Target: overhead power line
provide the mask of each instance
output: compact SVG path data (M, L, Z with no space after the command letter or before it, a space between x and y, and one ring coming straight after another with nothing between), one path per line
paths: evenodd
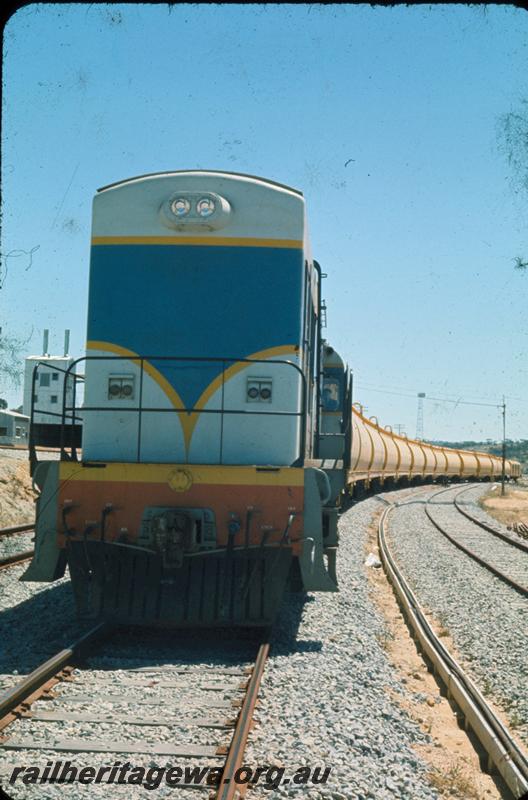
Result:
M443 397L435 397L428 394L425 399L443 403L452 403L456 405L462 404L467 405L480 406L496 408L502 408L502 402L498 401L495 403L488 403ZM370 391L415 399L416 397L416 393L406 393L374 388L366 386L358 385L358 388L364 391Z

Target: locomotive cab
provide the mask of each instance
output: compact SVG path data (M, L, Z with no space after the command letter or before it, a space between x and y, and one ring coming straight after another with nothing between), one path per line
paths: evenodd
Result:
M335 555L338 542L337 524L338 520L338 511L345 488L345 477L350 463L351 435L352 374L340 356L327 342L322 340L322 357L321 394L319 404L319 426L316 445L317 463L327 476L330 484L330 495L323 507L323 525L325 550L335 575Z

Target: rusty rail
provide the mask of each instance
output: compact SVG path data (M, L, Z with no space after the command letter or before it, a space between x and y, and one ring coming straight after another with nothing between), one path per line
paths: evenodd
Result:
M34 530L35 525L34 521L30 523L24 523L20 525L0 528L0 538L6 536L14 535L15 534L29 531Z
M15 565L26 561L32 558L34 554L34 550L21 552L10 556L0 557L0 571ZM13 536L17 534L33 531L35 527L35 523L23 523L18 525L0 528L0 539L4 537Z
M265 642L260 646L238 719L229 749L220 785L215 796L216 800L234 800L244 797L246 786L236 783L234 777L241 766L256 704L259 689L269 652L269 643Z
M38 667L17 684L0 695L0 730L2 730L22 713L30 703L37 699L53 685L61 681L67 673L73 662L104 633L107 627L104 623L100 623L82 636L68 648L64 649Z
M6 569L19 563L22 563L32 558L34 554L34 550L26 551L9 556L1 558L0 561L0 571Z
M487 754L489 768L494 767L502 776L515 798L525 798L528 794L528 758L499 719L476 686L433 631L418 600L405 579L388 545L386 538L386 528L387 518L395 506L391 504L383 511L378 528L378 545L383 566L405 616L412 629L423 651L434 667L434 671L446 687L448 697L456 703L464 715L466 728L471 727Z

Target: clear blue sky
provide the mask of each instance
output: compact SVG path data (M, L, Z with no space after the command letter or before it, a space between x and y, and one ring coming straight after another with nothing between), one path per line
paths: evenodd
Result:
M306 197L314 254L327 273L328 337L355 370L356 395L383 424L402 423L410 436L416 432L416 392L491 403L508 397L508 432L512 438L528 438L528 275L514 269L515 256L528 257L528 195L516 191L508 161L497 145L498 120L528 97L528 14L516 8L500 6L302 6L37 4L23 7L9 21L4 34L3 152L2 169L3 209L1 324L5 334L28 339L27 354L40 352L43 328L51 328L51 349L61 353L63 329L72 328L72 353L82 355L85 336L91 201L98 186L146 172L187 168L224 169L262 175L301 189ZM425 401L425 436L441 439L499 437L499 414L494 408ZM3 386L0 392L12 405L20 403L21 390Z

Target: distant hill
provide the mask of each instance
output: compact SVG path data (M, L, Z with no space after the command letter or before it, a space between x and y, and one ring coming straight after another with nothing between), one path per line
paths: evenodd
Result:
M482 452L488 452L499 457L502 456L502 442L486 441L463 441L455 442L430 440L432 444L459 449L468 450L474 450ZM516 440L512 440L506 439L506 457L519 461L523 466L523 471L528 471L528 439Z

